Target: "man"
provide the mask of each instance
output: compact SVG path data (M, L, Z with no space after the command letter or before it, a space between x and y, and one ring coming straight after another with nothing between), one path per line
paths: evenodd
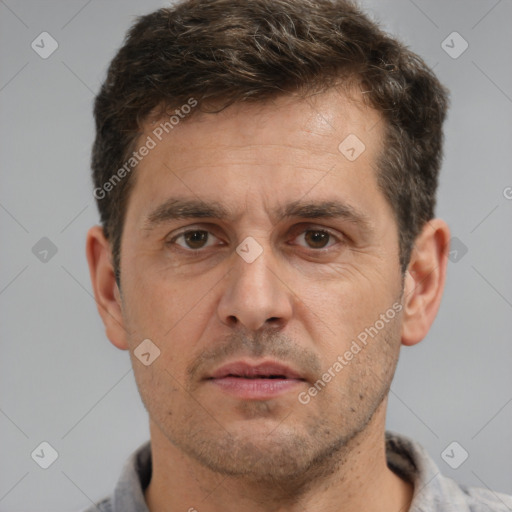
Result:
M203 511L367 511L394 512L412 510L503 511L512 509L511 497L459 485L442 475L418 443L385 430L387 397L402 345L415 345L425 337L438 311L445 281L450 230L444 221L434 218L435 196L442 149L442 127L447 107L447 92L420 58L383 32L346 0L189 0L138 19L115 58L95 102L96 136L92 161L95 189L102 225L88 231L87 253L94 292L109 340L119 349L129 350L139 391L149 415L151 440L136 451L125 467L113 495L88 510L124 512Z

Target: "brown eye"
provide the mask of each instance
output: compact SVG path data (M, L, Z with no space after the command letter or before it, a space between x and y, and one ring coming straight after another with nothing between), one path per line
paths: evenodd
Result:
M202 248L204 244L208 239L208 233L205 231L190 231L185 233L184 234L184 238L186 242L189 247L195 249Z
M328 242L331 235L324 231L314 231L310 230L306 232L305 238L308 243L313 248L319 249L325 247Z
M173 238L169 243L171 245L175 243L184 249L197 250L207 247L207 243L211 237L210 238L211 232L204 230L190 230L182 233ZM176 242L183 238L184 244Z
M327 248L330 240L334 238L334 243L338 240L336 236L329 231L321 229L309 229L304 231L299 236L299 238L303 236L306 243L309 248L321 250ZM329 245L332 246L333 242Z

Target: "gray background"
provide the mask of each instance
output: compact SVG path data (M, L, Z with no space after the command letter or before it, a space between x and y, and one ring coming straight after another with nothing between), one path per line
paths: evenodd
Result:
M84 250L86 230L98 221L89 174L89 156L93 136L92 101L109 63L135 16L165 5L164 1L86 1L0 0L0 120L1 162L0 216L2 259L0 274L1 339L0 404L0 511L75 511L111 491L127 456L149 437L147 419L136 388L127 352L118 351L107 340L91 292ZM512 202L503 192L512 186L512 66L512 0L418 0L366 0L362 4L391 31L422 55L452 92L452 105L446 128L446 155L442 171L437 214L445 219L468 252L449 264L447 287L439 315L427 338L415 348L404 347L390 397L388 427L422 442L445 474L459 481L512 494L512 264ZM29 456L42 441L48 441L60 454L55 463L44 471ZM449 468L440 454L454 440L469 452L469 458L456 470ZM31 42L45 30L60 44L56 52L44 61L31 47ZM469 43L469 48L455 60L440 45L455 30ZM42 263L31 250L42 237L47 237L56 245L57 254ZM461 48L459 40L454 40L452 52Z

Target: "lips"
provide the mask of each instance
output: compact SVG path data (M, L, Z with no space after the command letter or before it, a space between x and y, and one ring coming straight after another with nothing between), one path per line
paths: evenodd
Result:
M303 385L305 380L299 373L288 366L274 361L268 361L257 364L245 361L238 361L223 365L205 379L207 384L213 385L214 389L237 399L248 400L268 400L277 398L287 393L297 390L298 386Z
M287 379L304 380L299 373L287 366L276 362L267 362L255 365L240 361L224 365L215 371L209 378L212 379L221 379L231 377L235 378L254 379Z

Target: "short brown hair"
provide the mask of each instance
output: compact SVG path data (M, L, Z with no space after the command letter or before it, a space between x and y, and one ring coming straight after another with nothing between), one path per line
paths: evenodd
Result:
M400 241L400 263L403 273L407 267L414 241L426 222L434 217L435 198L442 155L442 128L448 104L448 93L422 59L385 33L352 2L346 0L186 0L138 18L129 31L122 46L110 64L107 76L95 100L96 137L92 153L92 167L95 190L99 190L130 157L148 115L156 109L176 108L193 98L199 103L198 111L210 102L223 105L220 110L236 102L261 101L292 92L321 92L355 76L367 92L364 96L386 121L386 139L379 163L378 184L395 212ZM120 248L127 203L135 178L134 173L130 173L100 199L95 192L104 232L112 247L113 263L119 285Z

